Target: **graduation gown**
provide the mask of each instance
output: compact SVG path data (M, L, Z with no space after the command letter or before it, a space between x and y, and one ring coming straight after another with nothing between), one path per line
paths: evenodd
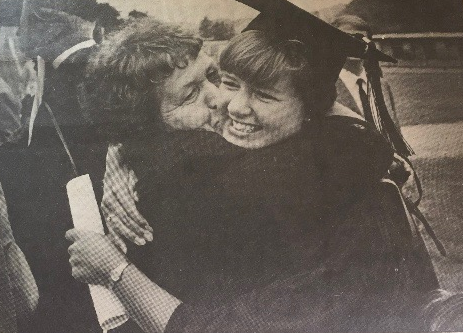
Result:
M133 166L139 178L139 209L154 228L155 241L145 246L129 248L129 257L134 264L159 285L184 302L174 313L166 332L263 332L352 331L390 328L395 324L403 326L397 318L403 298L397 297L426 291L436 287L433 273L429 272L428 284L419 288L414 287L422 278L422 261L412 260L412 238L407 229L381 220L375 223L364 218L373 203L364 199L374 197L378 192L378 184L391 162L392 152L379 134L361 120L343 117L332 117L319 124L309 124L298 134L276 145L251 151L232 146L212 133L175 133L156 139L156 143L136 158ZM399 272L392 280L389 274Z

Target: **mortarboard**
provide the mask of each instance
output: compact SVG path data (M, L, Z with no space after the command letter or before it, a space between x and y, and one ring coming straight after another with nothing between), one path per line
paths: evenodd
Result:
M383 75L379 66L379 61L397 63L395 59L377 50L375 44L369 40L356 38L336 28L286 0L236 0L260 12L257 17L243 30L259 30L267 32L277 39L286 40L298 40L306 45L310 62L314 68L318 84L334 85L347 58L348 57L365 59L365 67L368 79L370 102L374 114L373 118L376 127L388 141L397 153L403 156L409 156L413 154L413 150L405 140L391 118L387 109L381 87L380 79Z

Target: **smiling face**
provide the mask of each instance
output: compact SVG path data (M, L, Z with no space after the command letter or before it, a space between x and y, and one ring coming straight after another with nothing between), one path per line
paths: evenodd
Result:
M304 104L301 98L297 96L293 83L288 75L280 77L271 87L256 87L242 80L238 77L224 71L220 88L220 95L219 110L227 110L228 116L223 126L223 137L232 144L248 149L255 149L265 147L281 141L298 132L301 128L304 118Z
M217 67L213 60L201 51L195 60L189 59L188 65L184 68L176 68L172 75L168 77L157 92L160 102L160 111L162 120L169 130L183 130L202 129L212 131L219 131L224 118L218 111L217 107L218 87L219 81Z

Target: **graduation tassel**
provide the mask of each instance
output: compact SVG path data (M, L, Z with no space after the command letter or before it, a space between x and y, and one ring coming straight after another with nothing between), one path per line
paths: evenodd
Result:
M408 157L414 155L414 151L402 135L399 129L393 121L386 106L381 84L382 72L378 61L373 55L377 49L373 41L368 44L366 58L364 64L368 81L368 94L372 111L374 123L379 132L382 134L391 145L396 152L398 154L404 157Z
M79 175L75 162L72 156L69 148L59 125L48 103L44 102L45 107L48 111L54 125L56 131L61 141L70 161L73 171L75 177L78 177Z

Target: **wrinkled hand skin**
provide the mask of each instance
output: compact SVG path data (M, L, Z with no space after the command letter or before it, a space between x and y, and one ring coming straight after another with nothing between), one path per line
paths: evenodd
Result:
M70 257L69 261L72 267L72 276L77 280L84 283L96 285L110 286L111 282L110 275L111 271L122 263L127 262L125 255L115 246L107 236L87 231L81 231L74 229L70 229L66 234L66 239L73 243L68 250Z
M106 220L106 224L110 232L111 238L119 248L125 252L127 250L122 238L124 238L138 245L144 245L153 240L153 230L148 223L135 208L128 210L120 204L120 200L105 200L102 205L102 210ZM133 207L135 207L135 200L133 203Z
M121 155L119 146L111 146L108 148L107 161L107 169L104 179L104 193L101 206L102 211L113 242L126 253L126 248L123 239L127 240L138 245L143 245L153 240L153 230L143 216L138 212L137 207L138 196L134 188L138 180L134 172L121 163Z

